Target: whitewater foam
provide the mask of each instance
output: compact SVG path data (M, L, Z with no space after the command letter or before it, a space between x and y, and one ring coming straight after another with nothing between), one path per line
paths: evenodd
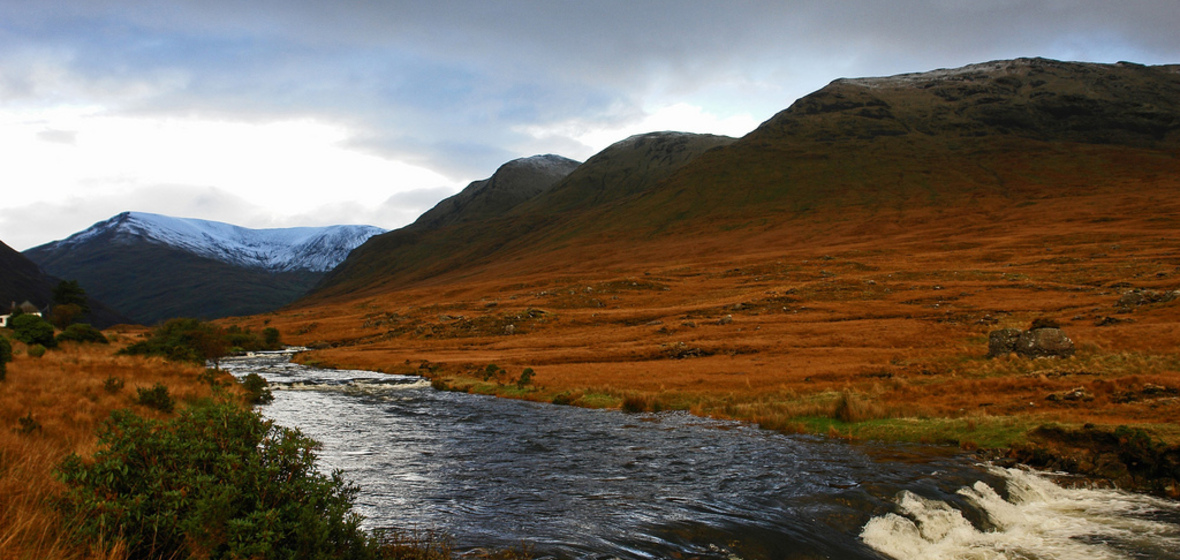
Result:
M980 528L971 523L962 512L943 501L928 499L903 490L895 500L899 512L872 518L862 530L860 538L872 548L891 557L910 560L936 559L993 560L1009 559L1112 560L1135 558L1180 558L1180 526L1160 518L1180 516L1180 503L1109 489L1063 488L1042 475L1026 470L991 467L992 472L1006 480L1008 499L1004 499L994 488L982 482L958 490L970 506L984 515L992 527Z

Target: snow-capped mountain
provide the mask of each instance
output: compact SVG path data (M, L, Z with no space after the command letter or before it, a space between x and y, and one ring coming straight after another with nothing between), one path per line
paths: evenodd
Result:
M124 212L67 238L27 250L23 254L56 277L78 281L86 291L135 321L150 325L174 317L214 318L268 312L293 301L318 283L324 274L345 259L350 251L384 230L369 226L340 226L269 229L251 229L213 221L179 218L141 212Z
M50 250L58 252L84 246L98 239L117 244L145 241L165 245L197 255L239 266L275 271L306 270L316 272L327 272L345 259L350 251L371 237L386 231L377 227L348 225L262 229L252 229L219 222L186 218L178 218L144 212L124 212L61 241L53 242L30 251Z

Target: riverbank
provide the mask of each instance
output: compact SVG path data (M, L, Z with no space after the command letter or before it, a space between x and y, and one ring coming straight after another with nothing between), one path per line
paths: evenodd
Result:
M443 387L562 404L642 410L688 410L695 414L754 422L771 429L852 438L949 444L968 450L1038 446L1032 430L1044 425L1075 431L1088 425L1111 434L1123 425L1169 447L1180 441L1180 300L1154 296L1175 291L1179 264L1173 244L1147 219L1099 223L1082 236L1068 227L968 236L950 230L926 231L872 247L837 223L806 247L753 235L748 241L716 250L661 245L662 254L619 253L614 260L531 270L517 262L481 275L228 321L250 328L277 327L287 342L314 348L297 359L306 363L398 373L422 373ZM1070 358L1027 359L1012 355L988 359L988 332L1004 328L1027 329L1038 318L1054 319L1077 346ZM516 386L526 368L532 372L528 384Z

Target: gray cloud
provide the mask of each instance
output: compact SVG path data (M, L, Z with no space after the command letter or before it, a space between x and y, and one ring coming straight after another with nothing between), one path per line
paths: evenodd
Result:
M698 104L721 115L747 113L761 121L835 78L913 72L1002 58L1030 56L1111 62L1124 59L1150 64L1180 62L1180 13L1173 0L897 0L893 2L614 0L588 2L361 0L342 3L317 0L191 0L162 2L146 0L0 2L0 106L101 103L111 113L198 116L257 121L309 117L343 125L353 132L350 145L387 157L425 166L456 180L481 178L510 158L551 151L584 160L593 150L571 137L558 135L537 139L522 130L571 122L610 129L642 118L646 109L679 102ZM369 210L341 205L335 215L374 215ZM45 140L68 140L66 135L46 130Z

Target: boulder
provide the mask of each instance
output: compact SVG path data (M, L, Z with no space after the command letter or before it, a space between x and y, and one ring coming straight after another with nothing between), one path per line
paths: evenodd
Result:
M1039 328L1026 331L1020 335L1015 344L1015 351L1018 355L1031 358L1052 357L1071 357L1075 354L1074 342L1059 328Z
M1013 328L1006 328L993 331L989 333L988 352L988 357L992 358L1005 356L1015 351L1017 341L1020 337L1023 331Z

